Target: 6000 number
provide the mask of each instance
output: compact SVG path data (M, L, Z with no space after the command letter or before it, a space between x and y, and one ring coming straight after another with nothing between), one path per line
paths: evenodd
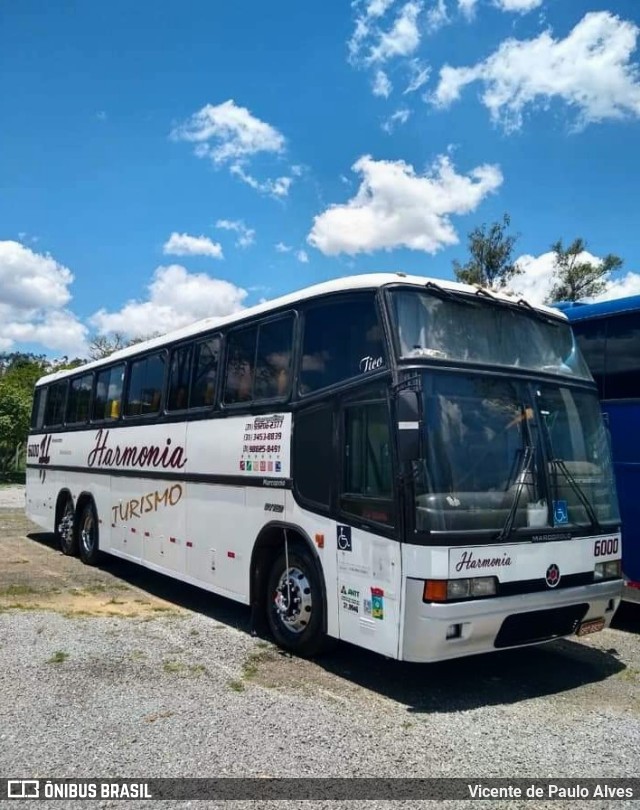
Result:
M616 537L612 538L607 538L596 541L594 547L594 555L596 557L614 554L618 552L619 544L619 538Z

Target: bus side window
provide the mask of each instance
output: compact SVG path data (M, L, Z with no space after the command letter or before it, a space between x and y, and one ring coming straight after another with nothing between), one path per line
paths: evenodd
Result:
M255 381L253 396L254 400L284 397L288 394L290 385L291 373L293 326L294 321L292 317L287 317L261 324L259 329Z
M217 336L197 344L195 349L194 374L189 407L208 407L214 405L220 350L220 338Z
M247 402L251 400L253 391L253 381L257 331L257 326L247 328L230 332L227 339L227 358L226 377L224 395L224 402L228 404Z
M640 320L637 313L624 313L608 319L606 344L605 387L606 399L640 399Z
M158 352L131 363L129 381L125 407L125 416L148 415L158 413L160 407L164 380L165 364L165 352ZM112 418L118 418L114 411L119 411L119 405L114 409L112 401Z
M379 523L394 524L393 482L391 460L389 423L386 403L368 403L346 407L344 414L344 438L343 481L340 503L342 511Z
M68 383L68 379L60 382L51 384L48 388L48 392L44 416L44 426L49 427L61 425L64 420Z
M44 422L44 418L48 387L44 386L35 390L32 412L31 427L37 430L42 428Z
M334 422L332 405L325 405L298 411L295 416L293 431L292 458L293 462L293 479L296 494L305 501L309 501L315 506L323 507L326 512L330 507L335 464L334 447Z
M114 420L119 418L124 376L124 363L104 370L97 373L93 409L93 420Z
M366 294L345 300L331 301L308 307L304 317L304 331L299 390L301 394L306 394L355 377L366 375L386 367L383 334L378 319L374 295Z
M179 347L173 350L171 356L167 402L167 411L182 410L189 407L189 388L192 364L193 345L189 345Z
M93 374L90 373L71 380L67 402L66 423L71 424L80 424L86 422L89 416L90 401L93 384Z

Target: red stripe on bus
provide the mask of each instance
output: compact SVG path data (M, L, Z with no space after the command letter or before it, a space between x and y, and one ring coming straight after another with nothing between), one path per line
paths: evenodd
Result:
M237 557L236 556L235 552L231 551L228 551L227 554L228 557L233 559L233 558Z

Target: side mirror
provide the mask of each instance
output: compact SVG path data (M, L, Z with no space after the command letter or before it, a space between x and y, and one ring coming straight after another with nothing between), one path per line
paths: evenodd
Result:
M410 390L403 390L398 393L396 403L396 414L398 433L398 447L399 459L401 463L407 463L418 459L421 455L421 398L418 392Z

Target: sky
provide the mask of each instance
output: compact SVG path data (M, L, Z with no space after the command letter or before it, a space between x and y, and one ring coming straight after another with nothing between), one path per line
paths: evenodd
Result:
M323 280L360 273L396 270L452 280L452 260L466 261L468 232L509 214L522 273L512 287L540 303L551 286L552 242L583 237L593 262L612 252L624 260L605 293L609 297L640 293L640 149L640 3L635 0L330 0L323 3L190 0L83 2L24 0L0 6L0 351L33 351L51 356L84 356L94 335L120 333L130 338L168 331L204 317L227 314Z

